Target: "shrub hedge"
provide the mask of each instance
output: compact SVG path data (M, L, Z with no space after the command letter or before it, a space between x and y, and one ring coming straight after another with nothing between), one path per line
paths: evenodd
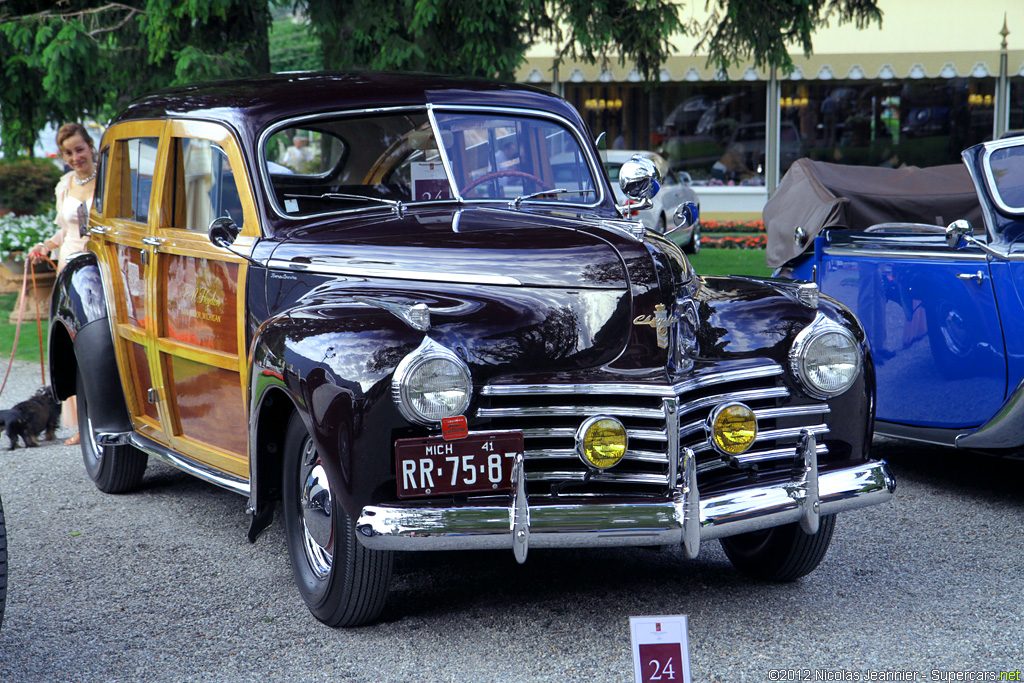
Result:
M33 214L42 213L53 206L55 201L54 192L62 173L51 160L20 157L13 159L0 159L0 208L6 208L18 214Z

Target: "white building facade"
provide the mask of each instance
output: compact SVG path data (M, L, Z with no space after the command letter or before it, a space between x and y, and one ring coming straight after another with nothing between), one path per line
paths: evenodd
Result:
M814 55L792 54L796 69L788 75L742 63L722 72L707 63L706 55L692 54L696 40L681 35L675 42L677 53L663 65L658 82L645 85L633 65L613 59L605 65L567 62L554 69L554 47L535 45L517 74L518 80L553 89L578 107L596 136L605 132L608 146L659 151L674 169L687 171L693 179L706 216L723 220L757 219L765 201L794 160L804 156L843 164L898 166L930 166L958 163L962 149L1012 130L1024 129L1024 4L979 0L969 5L949 0L880 0L884 23L859 31L854 25L830 26L813 35ZM684 20L702 13L704 4L695 0L682 10Z

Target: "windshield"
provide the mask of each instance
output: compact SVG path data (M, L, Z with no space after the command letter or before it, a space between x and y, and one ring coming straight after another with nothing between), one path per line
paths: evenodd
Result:
M598 199L594 177L575 135L560 122L522 115L436 112L436 119L444 150L444 159L426 113L403 113L304 120L300 126L280 128L267 137L263 150L268 180L281 212L298 216L345 210L395 202L406 204L433 201L511 201L593 205Z

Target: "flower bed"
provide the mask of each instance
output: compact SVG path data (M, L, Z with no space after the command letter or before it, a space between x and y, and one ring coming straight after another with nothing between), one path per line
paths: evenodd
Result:
M701 220L701 227L702 234L715 233L756 233L765 234L765 229L763 221L749 221L751 222L729 221Z
M701 241L702 248L745 249L765 249L767 240L765 234L761 234L740 236L733 236L713 237L706 234L702 234Z
M52 210L44 214L32 215L20 215L8 214L0 217L0 260L23 260L23 253L36 244L43 241L53 235L57 228L54 222L56 212Z

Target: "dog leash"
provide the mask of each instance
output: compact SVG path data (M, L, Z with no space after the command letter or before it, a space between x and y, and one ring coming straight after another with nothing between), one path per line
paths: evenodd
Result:
M23 279L19 297L19 303L16 327L12 350L5 375L0 387L0 396L3 393L13 365L18 344L23 317L28 278L31 272L33 287L33 296L36 312L37 334L39 342L40 362L42 385L46 385L44 354L42 338L41 319L39 309L38 292L34 264L28 261L23 275ZM56 270L56 266L48 256L41 257Z

